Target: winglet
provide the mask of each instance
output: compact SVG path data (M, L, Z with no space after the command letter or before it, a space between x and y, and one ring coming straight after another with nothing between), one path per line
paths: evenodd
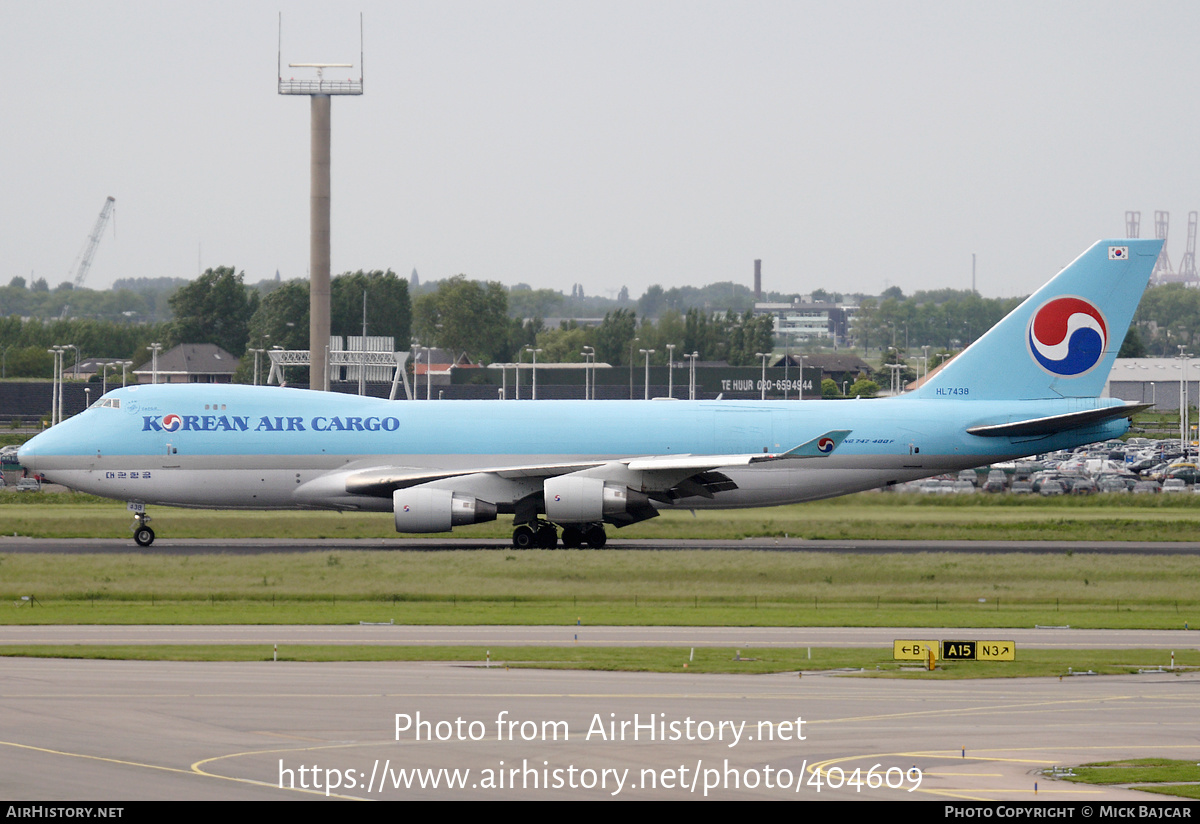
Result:
M778 456L782 458L794 458L825 457L833 453L834 451L853 430L831 430Z

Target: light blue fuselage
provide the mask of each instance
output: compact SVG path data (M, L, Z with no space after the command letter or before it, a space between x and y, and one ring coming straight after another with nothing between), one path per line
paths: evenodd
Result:
M829 458L721 468L738 486L709 498L684 498L677 505L689 508L758 506L823 498L1118 436L1129 426L1125 418L1038 438L984 437L967 434L966 428L1122 405L1117 401L1093 399L986 401L905 396L894 399L829 401L390 401L300 390L223 385L133 386L105 395L120 407L98 405L38 436L20 451L24 465L52 480L89 493L143 503L222 508L353 508L391 510L391 499L323 494L315 498L304 486L332 472L377 467L454 470L617 460L638 457L782 452L834 428L851 432Z

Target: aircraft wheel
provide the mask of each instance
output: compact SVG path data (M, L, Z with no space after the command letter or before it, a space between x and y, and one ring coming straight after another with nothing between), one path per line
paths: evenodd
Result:
M569 549L576 549L580 548L584 540L583 533L578 529L574 527L565 527L562 532L561 539L563 547Z
M542 524L537 531L537 543L540 548L549 549L553 549L557 547L558 541L558 534L556 528L550 524Z
M523 525L518 527L514 530L512 540L514 548L523 550L533 548L536 542L534 530L528 526Z
M137 544L142 547L149 547L153 542L155 538L155 533L149 526L141 526L136 529L134 533L134 539Z
M606 534L603 527L597 527L588 531L585 536L588 546L592 549L600 549L604 547L606 543Z

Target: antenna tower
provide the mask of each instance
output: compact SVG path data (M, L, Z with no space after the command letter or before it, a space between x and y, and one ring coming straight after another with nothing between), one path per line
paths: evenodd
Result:
M327 68L351 68L353 64L341 63L290 63L288 67L316 69L316 79L283 79L282 74L282 16L280 12L279 25L279 48L277 61L278 91L280 95L310 95L311 103L310 273L310 389L325 390L329 389L328 349L330 338L330 162L331 96L336 95L361 95L363 91L362 17L360 13L360 77L356 80L327 80L323 74Z

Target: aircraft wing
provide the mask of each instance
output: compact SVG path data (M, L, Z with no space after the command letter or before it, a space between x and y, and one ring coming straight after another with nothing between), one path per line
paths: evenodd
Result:
M429 470L399 467L371 467L336 474L344 478L344 493L377 497L390 497L394 491L450 479L485 476L489 478L517 482L581 473L596 477L610 477L614 480L630 480L635 473L639 491L662 495L675 491L712 497L713 492L736 488L732 481L715 470L720 467L739 466L768 462L821 458L830 455L849 434L851 430L832 430L782 453L715 454L651 456L609 460L465 468L460 470Z

